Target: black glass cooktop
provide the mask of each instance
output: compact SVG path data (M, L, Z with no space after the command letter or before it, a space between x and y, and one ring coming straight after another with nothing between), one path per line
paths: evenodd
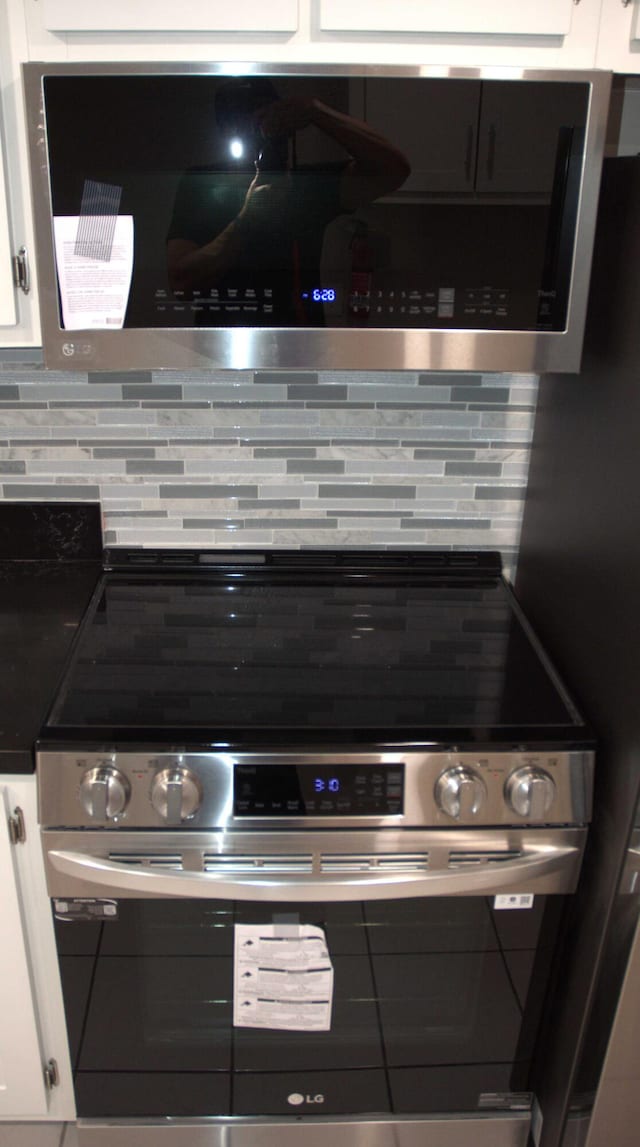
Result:
M356 560L317 567L302 560L260 565L254 558L212 568L136 567L106 573L85 619L42 737L82 733L95 738L158 739L221 744L279 742L433 742L578 740L586 735L583 723L555 677L494 562L461 568L411 556L403 567L401 554L359 567Z

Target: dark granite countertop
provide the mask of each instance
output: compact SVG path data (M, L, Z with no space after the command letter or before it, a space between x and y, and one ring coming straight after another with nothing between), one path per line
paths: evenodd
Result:
M0 711L0 774L31 773L34 768L33 745L51 702L75 633L101 572L100 508L93 505L31 505L7 503L0 505Z

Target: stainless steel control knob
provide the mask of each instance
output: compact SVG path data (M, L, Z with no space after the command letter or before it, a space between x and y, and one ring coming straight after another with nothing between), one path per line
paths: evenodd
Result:
M154 776L151 786L151 802L156 812L169 823L179 823L193 816L201 804L202 790L199 781L193 772L181 766L164 768Z
M104 765L95 767L85 772L80 782L79 793L81 802L88 815L93 819L104 822L115 818L123 812L128 803L131 789L127 778L118 770L111 766Z
M487 794L486 786L481 776L472 769L460 765L445 770L437 780L435 788L435 797L438 808L456 820L466 821L476 816L484 805Z
M525 766L514 771L507 779L505 786L505 795L508 805L517 815L532 821L543 821L553 804L556 788L553 778L546 772L539 768L531 766Z

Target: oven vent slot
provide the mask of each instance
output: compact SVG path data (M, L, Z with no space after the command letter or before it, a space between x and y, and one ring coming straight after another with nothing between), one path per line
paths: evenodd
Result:
M321 859L321 871L330 873L347 872L377 871L382 872L422 872L428 870L428 852L409 854L404 853L392 854L322 854Z
M450 851L449 856L449 868L472 867L490 864L499 864L513 862L523 855L519 850L462 850L460 851Z
M235 875L251 873L310 873L312 869L312 854L286 855L266 855L262 854L224 855L204 853L204 871Z
M129 853L114 853L109 853L109 860L117 863L124 864L157 868L182 870L183 866L182 857L180 854L169 854Z

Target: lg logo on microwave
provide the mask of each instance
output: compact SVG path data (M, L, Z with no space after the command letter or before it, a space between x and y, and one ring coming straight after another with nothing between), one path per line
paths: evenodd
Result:
M303 1104L323 1104L325 1100L324 1095L318 1094L314 1096L306 1095L299 1093L292 1093L287 1098L288 1103L293 1106L299 1106Z

